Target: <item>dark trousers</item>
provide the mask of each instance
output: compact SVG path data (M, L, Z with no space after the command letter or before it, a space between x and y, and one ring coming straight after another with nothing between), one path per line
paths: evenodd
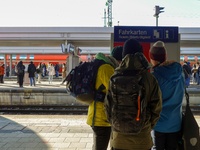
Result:
M179 132L167 133L163 133L156 131L154 131L153 135L153 139L154 143L153 150L176 150L177 148L178 138Z
M99 127L95 126L93 129L92 127L93 131L93 145L92 150L107 150L108 145L110 138L111 131L111 127Z
M17 83L19 83L19 75L17 73Z
M9 77L9 72L6 72L6 77Z
M18 75L19 82L19 86L22 87L23 85L23 81L24 75Z
M4 83L3 80L3 75L0 75L0 83Z

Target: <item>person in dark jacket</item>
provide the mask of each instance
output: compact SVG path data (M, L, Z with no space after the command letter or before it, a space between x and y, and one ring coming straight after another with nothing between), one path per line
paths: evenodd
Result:
M18 69L17 73L18 72L17 76L18 74L19 83L19 87L23 87L23 81L24 75L25 71L24 73L25 66L24 66L22 61L20 61L17 65L17 71Z
M187 62L184 62L183 66L183 70L185 77L185 83L187 88L190 84L190 79L192 72L191 74L191 69L190 68L187 64Z
M9 77L10 68L8 64L7 63L6 70L6 77Z
M123 47L122 58L123 58L121 63L120 66L115 69L115 73L113 76L118 72L123 73L128 71L132 73L141 73L145 91L146 95L145 97L146 101L146 117L144 125L141 127L141 131L137 134L133 134L121 133L113 130L111 136L111 140L110 144L113 150L150 150L153 145L153 144L151 136L151 129L155 126L157 121L159 118L162 107L162 105L161 92L157 81L155 77L150 73L146 70L150 69L150 65L149 63L143 54L143 48L141 44L137 41L133 39L128 39L125 43ZM107 94L105 98L105 110L110 107L113 108L109 105L109 101L112 101L111 86L111 81L110 79L110 84L108 85L108 89ZM126 97L121 97L125 99L126 101ZM111 114L107 114L108 117ZM128 122L124 122L125 125Z
M55 64L55 68L54 68L56 73L56 77L58 77L59 76L58 71L59 73L59 68L58 64Z
M28 66L28 70L30 81L30 86L32 86L32 82L35 87L35 76L36 68L32 61L31 61L29 65Z
M151 73L155 76L158 81L162 94L162 111L156 125L153 129L152 136L154 140L154 144L153 149L158 150L176 150L177 148L178 135L180 130L181 130L182 114L182 104L185 88L185 83L183 69L180 63L173 61L166 61L167 55L167 54L164 42L160 41L158 41L151 47L150 52L150 58L151 62L153 65L153 73Z
M43 77L47 76L46 75L46 66L44 62L42 66Z

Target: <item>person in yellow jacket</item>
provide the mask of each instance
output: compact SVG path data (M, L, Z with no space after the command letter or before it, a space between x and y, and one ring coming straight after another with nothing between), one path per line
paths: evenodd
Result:
M111 131L111 125L108 123L104 108L104 102L94 101L89 105L88 113L87 124L91 126L93 130L93 145L92 150L107 150L108 145L110 137ZM118 67L122 59L122 52L123 48L122 46L118 46L114 48L113 48L111 52L111 56L106 56L104 55L105 54L99 53L95 55L95 59L97 59L105 61L106 64L104 64L99 67L97 75L95 88L98 89L103 84L105 88L102 92L106 93L107 90L110 77L113 75L114 71L115 68Z

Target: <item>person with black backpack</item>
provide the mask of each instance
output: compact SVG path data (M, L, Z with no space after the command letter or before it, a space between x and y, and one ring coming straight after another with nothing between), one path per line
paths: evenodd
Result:
M102 53L99 53L95 55L95 57L94 61L97 63L101 63L100 67L96 68L93 68L93 73L97 72L94 70L98 69L96 79L95 85L96 93L94 99L90 104L88 110L87 124L91 126L93 131L93 145L92 150L107 150L108 144L110 139L111 127L110 123L108 123L104 109L104 98L108 87L108 83L110 78L114 72L114 69L119 66L120 61L121 63L122 57L122 47L114 47L111 52L111 56L106 56Z
M29 65L28 66L28 70L30 81L30 86L32 86L32 82L35 87L35 76L36 68L32 61L31 61Z
M18 74L16 75L18 75L19 83L19 87L23 87L23 81L24 75L25 71L24 73L25 66L24 66L22 61L20 61L17 65L17 70Z
M158 82L154 76L148 71L151 67L149 63L143 54L143 47L138 41L133 39L128 39L125 43L123 47L122 57L122 61L119 67L115 69L115 73L110 79L107 94L105 98L105 109L108 121L111 124L112 128L111 140L110 144L113 150L150 150L153 145L151 134L151 129L155 126L158 119L159 119L160 113L162 109L162 105L161 92L159 87Z
M183 72L183 69L180 63L171 60L167 62L167 50L166 50L164 42L160 41L156 41L150 49L150 56L151 62L153 65L153 70L152 74L155 76L158 81L162 94L162 111L160 115L160 117L156 125L153 129L152 136L154 140L154 144L153 149L158 150L176 150L178 142L179 132L181 130L182 116L182 103L184 95L185 89L185 80Z

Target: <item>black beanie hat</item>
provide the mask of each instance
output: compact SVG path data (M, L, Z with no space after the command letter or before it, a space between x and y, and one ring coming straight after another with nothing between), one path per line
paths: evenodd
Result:
M128 39L128 41L127 39L123 47L122 58L123 58L128 54L135 54L137 52L142 52L143 54L143 48L141 44L136 40L132 39Z
M117 46L113 48L110 55L116 59L116 60L121 61L122 61L122 55L123 47L121 46Z

